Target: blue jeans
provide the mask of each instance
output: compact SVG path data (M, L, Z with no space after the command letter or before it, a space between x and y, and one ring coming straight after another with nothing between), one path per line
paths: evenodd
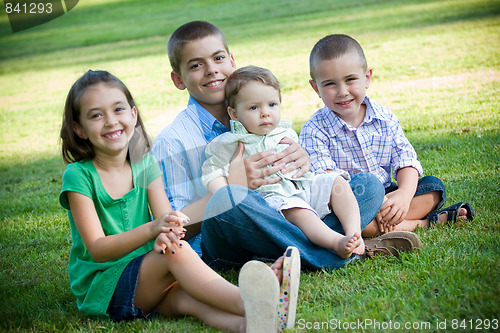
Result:
M434 176L427 175L429 176L424 176L418 179L418 183L415 195L415 197L421 195L436 191L441 193L441 199L437 206L434 210L439 210L444 204L446 200L446 192L444 184L440 179ZM397 183L393 182L385 190L386 194L394 191L398 189Z
M303 233L300 229L285 219L281 214L269 207L260 193L237 185L231 185L220 189L212 196L205 210L205 217L202 227L202 234L201 247L203 255L203 260L213 268L220 269L238 268L248 261L257 257L273 259L280 257L288 246L294 246L299 249L303 268L315 270L320 269L338 269L352 259L341 259L335 252L313 244ZM368 173L359 173L351 176L350 184L357 199L361 215L361 228L363 229L373 220L380 208L384 197L384 188L380 181L373 175ZM324 218L324 222L332 229L343 234L344 232L340 222L333 212Z

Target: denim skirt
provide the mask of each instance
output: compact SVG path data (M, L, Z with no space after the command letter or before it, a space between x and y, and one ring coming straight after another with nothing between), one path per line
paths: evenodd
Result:
M140 268L143 260L146 255L146 253L132 260L126 267L121 275L116 287L114 293L108 306L107 313L113 321L133 320L137 318L150 320L154 318L155 313L144 314L142 310L134 306L134 301Z

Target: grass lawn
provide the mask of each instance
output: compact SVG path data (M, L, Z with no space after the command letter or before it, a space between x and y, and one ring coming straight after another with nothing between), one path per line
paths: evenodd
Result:
M68 13L46 24L13 35L3 6L0 15L0 331L51 332L71 331L168 332L214 332L193 318L116 323L86 318L78 310L67 279L67 263L72 241L66 213L58 202L63 165L58 138L64 101L71 84L88 69L106 69L121 78L134 94L151 136L157 135L187 103L187 92L177 90L170 81L166 44L170 34L181 24L194 19L208 20L219 26L225 34L238 66L251 64L269 68L283 84L283 118L293 120L297 131L311 114L323 104L308 84L308 55L315 42L328 33L346 33L357 39L362 45L374 75L368 93L370 97L390 107L400 120L407 136L414 145L426 173L440 177L447 185L447 206L459 201L471 202L477 213L475 221L417 231L425 246L419 254L404 255L401 259L381 258L354 264L336 271L306 272L302 273L296 328L290 332L331 331L364 332L399 332L492 331L500 325L500 104L500 0L415 1L335 0L167 1L84 0ZM233 282L237 282L237 272L223 273Z

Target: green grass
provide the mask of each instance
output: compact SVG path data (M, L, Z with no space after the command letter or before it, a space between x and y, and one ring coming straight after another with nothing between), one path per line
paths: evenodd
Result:
M368 320L381 323L412 323L421 327L405 331L438 332L437 324L446 322L447 327L438 331L453 331L453 323L474 324L477 319L500 319L500 147L500 1L380 1L372 0L334 1L315 0L265 1L145 1L82 1L69 13L44 25L12 35L4 10L0 14L0 331L71 331L170 332L215 331L190 318L176 320L158 319L151 322L114 323L86 318L77 310L67 277L67 263L71 240L66 213L57 202L64 165L60 156L58 138L64 100L71 84L87 69L106 69L120 77L132 91L151 135L155 136L185 106L187 94L176 89L170 81L166 45L169 35L177 26L194 19L210 20L224 31L239 66L252 64L270 68L283 84L283 118L293 120L297 131L321 103L308 84L308 54L315 42L326 34L339 32L350 34L362 44L374 75L368 95L392 109L399 118L408 137L415 147L426 173L439 176L447 186L449 204L459 201L471 202L478 213L475 221L427 230L417 230L424 244L423 251L398 259L377 258L330 272L303 272L301 282L296 331L334 331L338 320L347 325ZM370 332L402 331L365 325L341 331ZM223 274L235 283L236 271Z

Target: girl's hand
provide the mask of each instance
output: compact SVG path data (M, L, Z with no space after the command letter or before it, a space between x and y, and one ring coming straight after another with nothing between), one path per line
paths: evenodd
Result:
M181 212L176 211L172 211L168 213L153 221L153 231L155 236L163 232L175 232L178 234L182 232L179 232L184 230L183 226L188 223L190 219L186 215Z
M185 232L187 231L183 226L189 222L189 218L181 212L171 211L152 222L153 234L156 238L155 245L155 250L161 254L167 247L171 252L174 249L171 246L172 243L181 244L177 241L185 236Z
M154 248L155 251L164 255L167 251L173 254L175 254L175 247L182 247L182 243L180 242L180 238L172 232L167 232L163 233L160 233L157 237L155 241Z

